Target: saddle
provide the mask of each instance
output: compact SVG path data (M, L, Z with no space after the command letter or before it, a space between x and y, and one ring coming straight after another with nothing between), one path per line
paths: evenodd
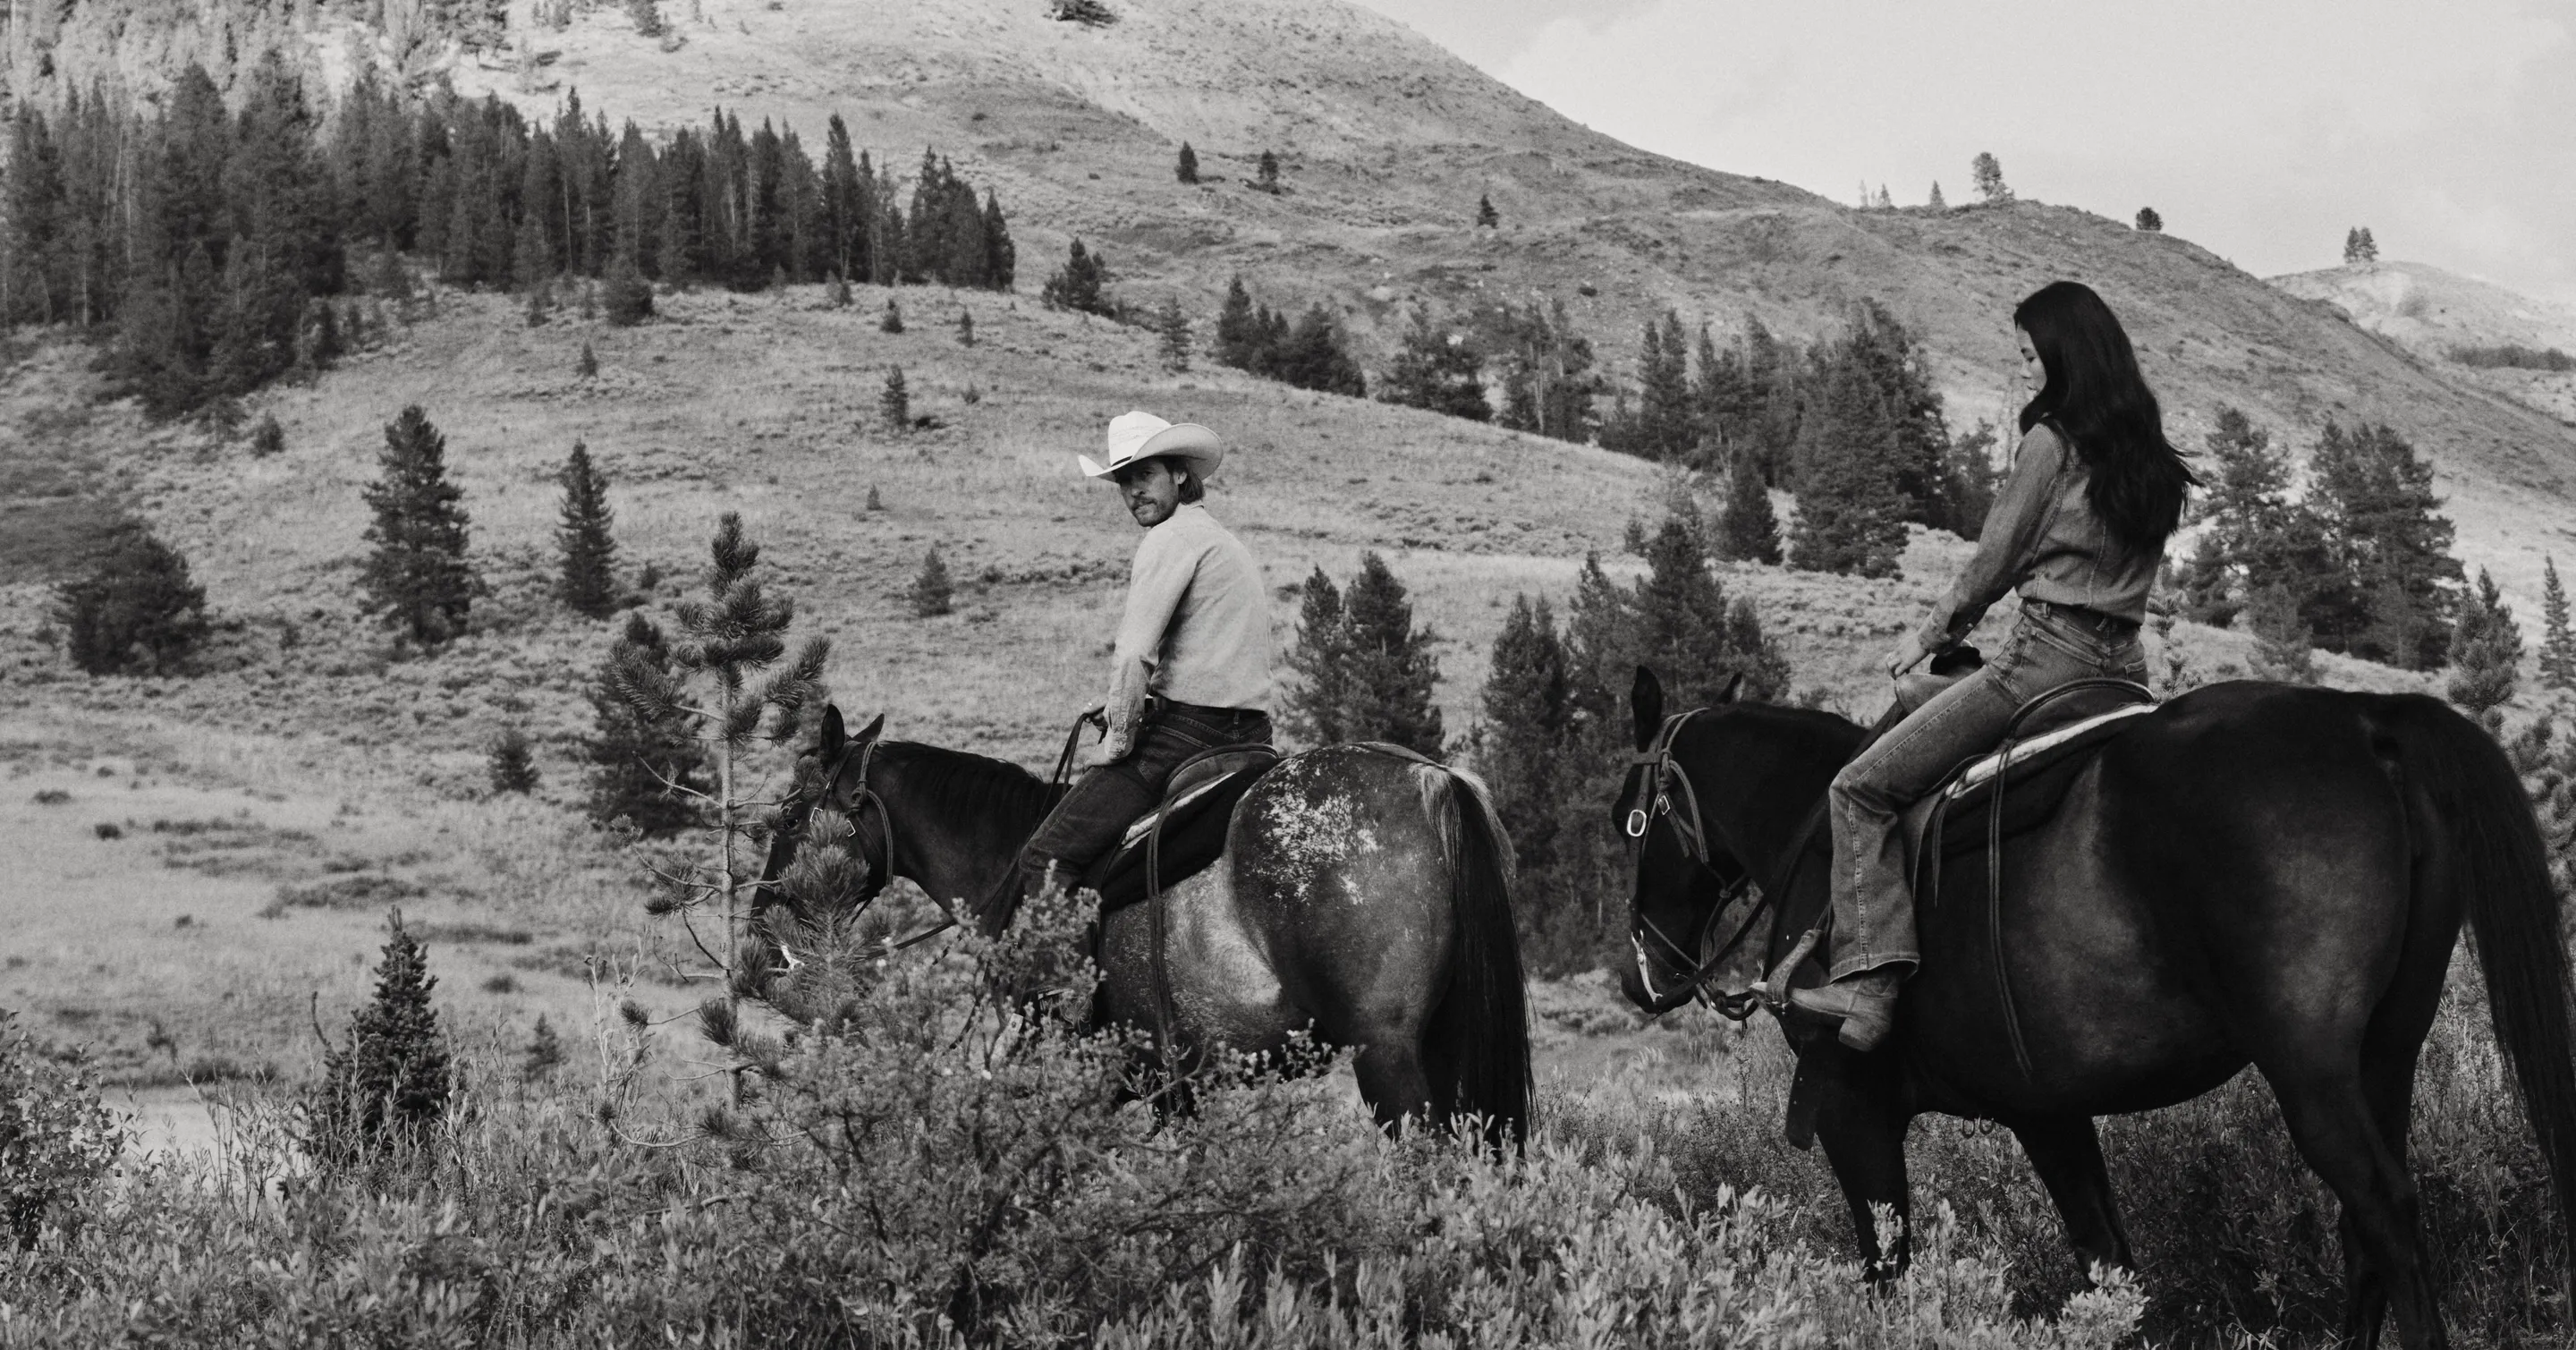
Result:
M1938 789L1909 808L1902 817L1918 906L1927 910L1938 902L1943 857L1999 846L2001 842L2039 828L2054 817L2073 782L2102 746L2126 729L2131 719L2156 708L2148 690L2126 681L2103 679L2070 684L2033 700L2018 711L2001 747L1958 766Z
M1233 810L1256 780L1278 763L1279 753L1269 745L1251 744L1211 748L1183 762L1167 781L1163 803L1130 825L1118 847L1087 869L1080 885L1098 891L1103 915L1175 886L1213 864L1223 853Z

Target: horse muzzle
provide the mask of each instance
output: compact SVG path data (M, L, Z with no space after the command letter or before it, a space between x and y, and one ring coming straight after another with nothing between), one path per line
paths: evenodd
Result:
M1658 971L1641 938L1631 932L1632 961L1622 977L1622 992L1634 1005L1651 1014L1659 1014L1676 1009L1691 1001L1699 991L1686 973L1667 970Z

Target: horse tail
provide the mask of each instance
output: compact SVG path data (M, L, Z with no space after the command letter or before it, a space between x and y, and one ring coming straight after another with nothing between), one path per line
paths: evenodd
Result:
M1438 830L1451 881L1452 948L1450 980L1426 1030L1424 1059L1436 1108L1444 1104L1450 1117L1470 1113L1481 1116L1489 1146L1519 1145L1527 1134L1532 1108L1532 1074L1523 971L1511 906L1513 863L1509 845L1482 781L1462 770L1429 764L1419 767L1425 813Z
M2460 714L2426 695L2406 695L2378 700L2374 720L2394 736L2405 778L2429 799L2450 863L2450 883L2463 889L2496 1034L2513 1069L2526 1114L2551 1171L2564 1226L2576 1235L2576 1051L2571 1051L2571 978L2559 909L2549 878L2545 843L2518 775L2496 740Z

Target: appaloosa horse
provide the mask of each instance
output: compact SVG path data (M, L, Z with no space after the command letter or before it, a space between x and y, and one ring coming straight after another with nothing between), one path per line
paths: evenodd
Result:
M1481 784L1469 775L1380 747L1336 744L1289 757L1258 779L1233 811L1221 860L1176 886L1107 914L1099 941L1106 1018L1172 1037L1162 1053L1186 1064L1215 1046L1253 1055L1277 1052L1303 1031L1327 1045L1354 1048L1358 1086L1383 1123L1477 1115L1497 1143L1527 1130L1531 1090L1524 984L1510 907L1510 851ZM909 879L954 913L995 892L1055 796L1049 784L1014 764L950 749L880 739L882 716L849 738L837 708L825 710L811 786L783 812L765 876L780 877L798 848L810 808L827 805L849 818L869 878L852 903L864 904L895 876Z
M1851 1053L1826 1029L1784 1023L1799 1057L1790 1128L1822 1138L1874 1272L1892 1275L1907 1252L1879 1250L1868 1209L1908 1206L1903 1142L1909 1118L1926 1111L2001 1122L2019 1138L2085 1260L2131 1265L2092 1117L2170 1106L2220 1086L2250 1061L2270 1083L2301 1155L2340 1198L2347 1281L2343 1334L2368 1347L2391 1308L2408 1350L2446 1344L2406 1154L2415 1071L2464 915L2475 931L2494 1022L2566 1216L2576 1212L2576 1061L2571 1061L2569 967L2538 828L2513 768L2486 733L2435 699L2238 682L2200 688L2135 719L2074 777L2049 821L2003 845L1998 923L1989 923L1984 857L1955 855L1922 924L1923 964L1906 986L1895 1038L1875 1053ZM1721 701L1669 727L1657 678L1641 668L1630 700L1640 755L1614 811L1643 833L1633 905L1631 999L1656 1012L1678 1006L1711 984L1753 985L1825 909L1827 853L1809 812L1865 735L1830 713ZM2015 1004L2029 1071L2011 1046Z

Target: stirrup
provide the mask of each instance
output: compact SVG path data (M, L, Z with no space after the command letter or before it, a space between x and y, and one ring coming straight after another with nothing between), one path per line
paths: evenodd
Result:
M1787 1006L1792 982L1797 971L1809 958L1822 940L1824 929L1819 926L1806 931L1758 989L1775 1016Z

